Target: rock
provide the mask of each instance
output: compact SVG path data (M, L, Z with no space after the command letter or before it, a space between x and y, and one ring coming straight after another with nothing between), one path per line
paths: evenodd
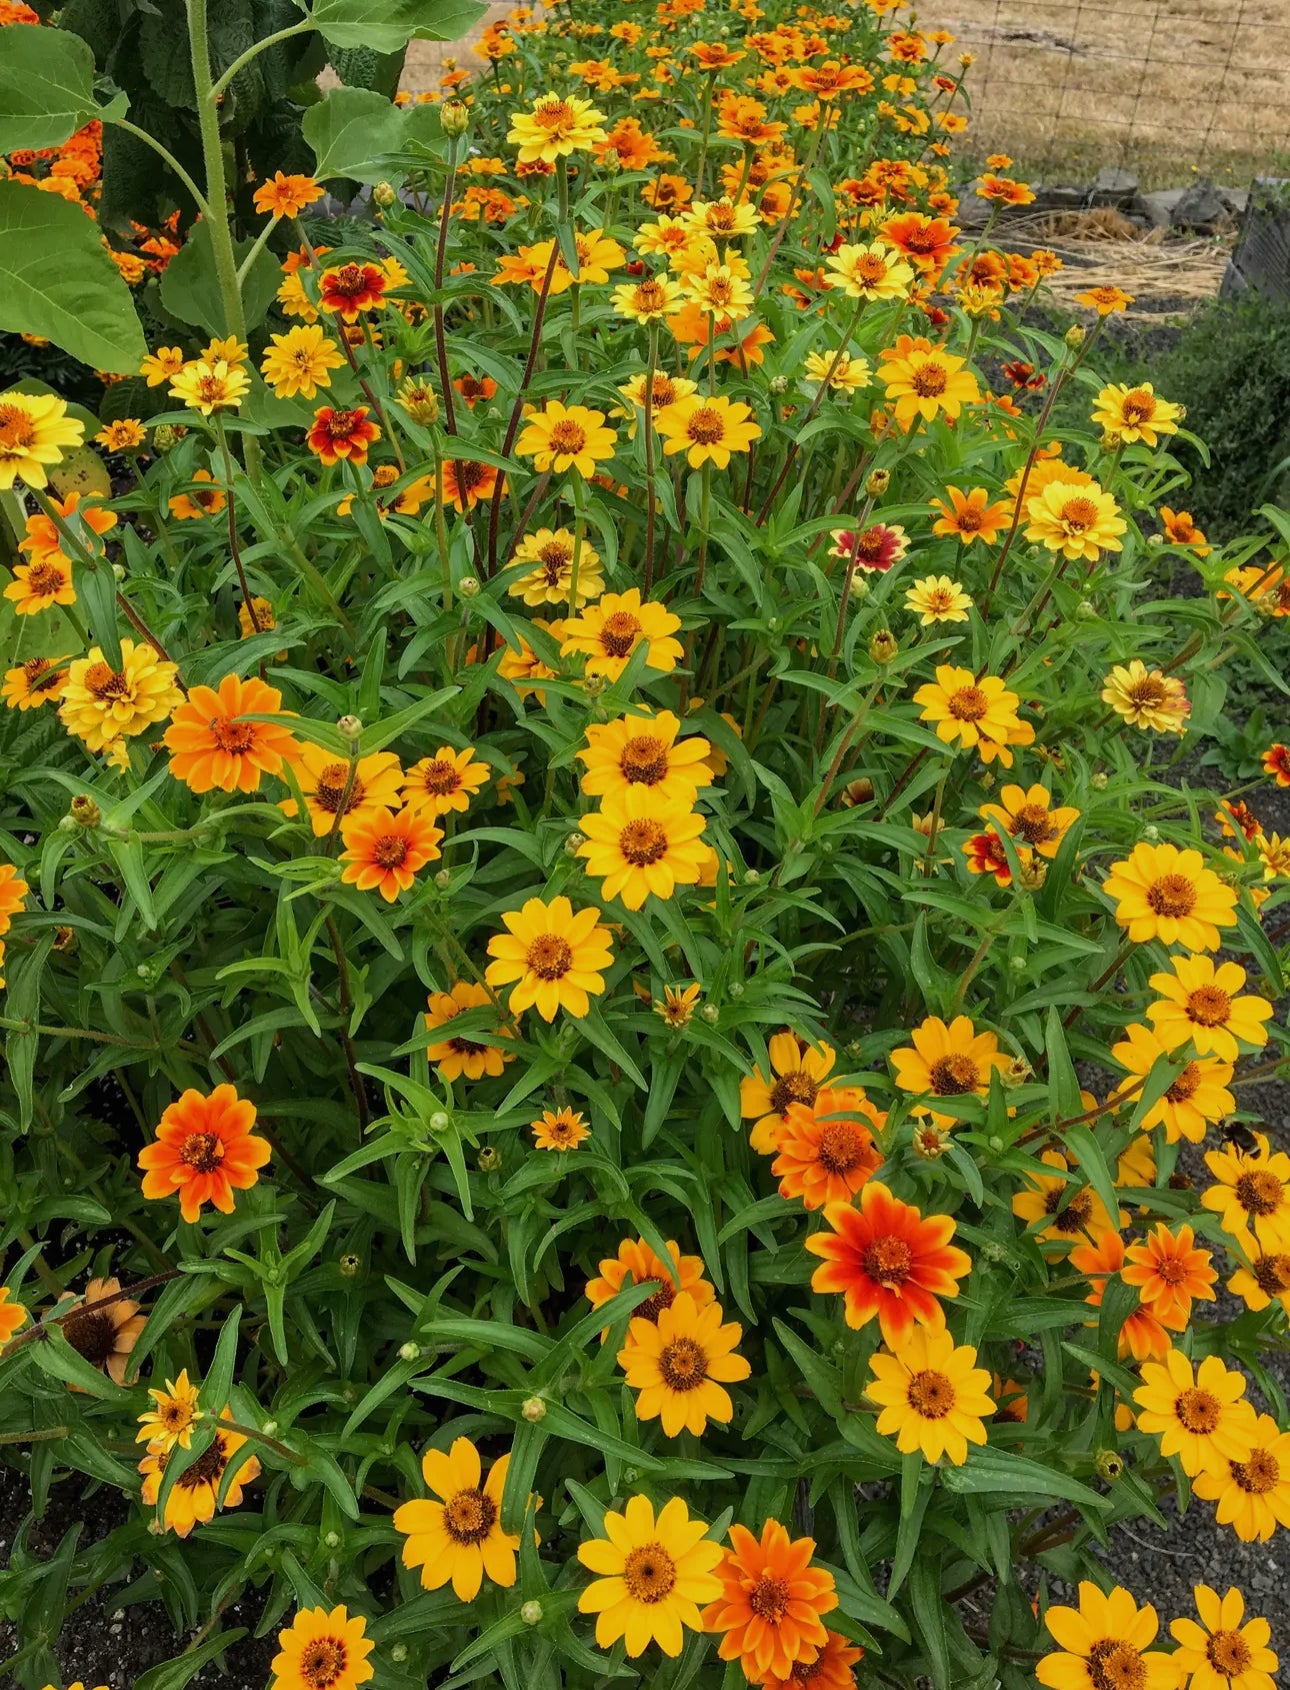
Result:
M1115 167L1106 167L1101 170L1093 184L1089 198L1092 205L1123 208L1135 201L1138 195L1139 183L1136 173Z
M1189 186L1181 195L1173 213L1172 226L1203 234L1211 234L1231 225L1233 219L1232 212L1224 197L1211 181L1203 179Z
M1175 211L1186 190L1181 188L1175 188L1143 194L1140 202L1144 213L1153 227L1166 229L1172 226Z
M1036 197L1033 204L1025 208L1028 212L1064 211L1083 209L1091 203L1092 187L1088 185L1070 184L1031 184Z

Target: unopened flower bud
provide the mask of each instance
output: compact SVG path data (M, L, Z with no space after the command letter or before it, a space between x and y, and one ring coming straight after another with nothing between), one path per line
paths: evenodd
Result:
M326 1533L323 1540L324 1546L330 1549L335 1549L339 1547L342 1541L341 1536L338 1532L331 1530Z
M451 871L447 869L443 869L437 871L434 877L434 883L437 888L442 891L446 890L450 887L452 878Z
M69 812L73 821L80 827L87 830L97 829L101 825L102 815L100 808L93 798L86 795L78 795L72 799Z
M585 836L575 830L567 838L564 845L565 856L576 857L580 848L585 842Z
M610 148L600 162L600 167L603 172L612 176L621 172L623 165L621 157L615 149Z
M862 576L855 576L852 581L851 594L852 601L862 602L870 596L872 589L868 580Z
M355 714L344 714L336 723L338 732L355 747L363 732L363 725L361 719Z
M866 482L866 492L871 497L880 497L888 491L891 479L890 471L885 469L875 469L869 475Z
M1146 537L1146 543L1149 547L1154 549L1164 547L1165 538L1163 534L1154 533Z
M778 631L780 625L778 617L770 616L766 621L766 628L768 632L773 633Z
M1014 955L1009 962L1009 966L1014 973L1024 973L1028 966L1027 958L1021 955Z
M440 409L437 395L429 383L422 379L412 379L403 383L397 394L398 402L409 416L420 425L430 427L438 421Z
M419 1359L421 1354L421 1347L416 1343L409 1341L401 1346L398 1353L401 1360L411 1362Z
M845 808L851 808L870 801L874 796L874 787L872 781L866 777L860 777L848 783L840 796L839 803Z
M501 1169L502 1159L500 1152L494 1147L486 1145L479 1153L477 1163L480 1173L492 1173Z
M741 981L736 980L730 982L727 989L730 997L737 999L741 998L745 993L746 988Z
M1008 1087L1015 1087L1023 1084L1032 1077L1033 1070L1029 1062L1021 1057L1014 1057L1002 1071L1001 1078L1004 1085Z
M361 1270L362 1264L361 1259L357 1254L351 1252L343 1254L339 1259L338 1264L339 1271L343 1277L355 1277Z
M264 1434L268 1436L272 1436L276 1434L278 1430L278 1422L274 1419L265 1421L261 1429Z
M768 384L770 392L776 396L781 396L787 391L788 385L787 377L780 375L776 375L771 377Z
M1097 790L1105 790L1109 783L1109 778L1106 772L1102 771L1095 771L1091 777L1091 785Z
M1090 601L1086 599L1080 601L1076 608L1076 615L1078 619L1085 620L1091 619L1097 615L1096 606Z
M407 1645L401 1642L395 1642L390 1649L390 1659L397 1664L401 1664L407 1660L409 1651Z
M743 884L751 886L757 886L760 882L760 872L754 868L750 868L745 873L743 877Z
M442 1133L448 1130L451 1124L451 1117L447 1112L440 1110L433 1112L428 1118L427 1124L430 1130L435 1133Z
M1005 1148L1004 1140L996 1134L990 1136L987 1141L987 1146L993 1153L997 1154L1002 1153Z
M1124 1461L1116 1451L1102 1450L1097 1453L1095 1464L1098 1476L1108 1483L1113 1483L1120 1478L1124 1470Z
M1074 323L1067 329L1065 336L1065 344L1071 348L1079 348L1086 339L1087 332L1082 324Z
M1042 888L1047 878L1048 864L1041 858L1035 857L1021 863L1020 882L1023 888L1032 891Z
M876 663L885 664L893 660L899 651L899 644L895 636L888 630L878 630L870 640L868 649L871 659Z
M538 1423L546 1417L547 1409L546 1405L542 1398L533 1396L524 1400L521 1407L522 1416L527 1422Z
M719 1007L711 1003L706 1003L700 1012L703 1019L710 1025L714 1025L718 1022L720 1015Z
M159 424L154 428L152 438L154 450L162 454L169 452L178 442L182 435L182 430L171 424Z
M997 783L994 775L987 771L981 775L980 779L982 787L987 791L992 790Z
M543 1618L543 1609L541 1603L533 1599L524 1603L520 1610L520 1617L527 1626L537 1626Z
M1154 844L1159 842L1160 838L1160 832L1158 827L1154 824L1146 824L1142 830L1142 839L1149 844Z
M591 699L599 698L606 688L608 681L606 676L599 674L584 677L582 684L585 695Z
M457 583L457 592L459 597L471 601L479 595L482 586L476 576L465 576Z
M372 191L372 199L375 204L382 209L389 208L397 202L397 192L389 182L383 181L375 185Z
M912 1145L914 1153L922 1159L935 1160L944 1155L950 1146L950 1138L947 1130L932 1122L917 1123L913 1128Z
M462 101L450 100L443 103L440 109L440 120L443 133L450 138L456 138L465 134L470 124L470 111Z
M118 562L112 564L112 572L114 579L118 582L122 582L126 577L126 570L123 564Z

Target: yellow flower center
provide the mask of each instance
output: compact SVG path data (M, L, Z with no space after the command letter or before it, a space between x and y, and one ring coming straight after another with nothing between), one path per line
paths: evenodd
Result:
M1270 1451L1255 1449L1246 1462L1229 1461L1232 1481L1248 1495L1263 1495L1275 1489L1281 1480L1280 1463Z
M573 962L572 949L565 939L556 934L541 934L530 942L526 955L526 962L529 970L541 979L550 981L559 979L569 971Z
M1221 1404L1213 1394L1197 1387L1190 1387L1182 1392L1176 1399L1174 1410L1176 1418L1187 1432L1199 1435L1210 1435L1215 1431L1221 1420Z
M724 438L725 426L721 413L713 406L701 405L691 414L687 421L687 435L696 444L705 445L715 444Z
M748 1594L748 1604L753 1613L770 1625L780 1625L787 1615L791 1599L791 1592L788 1582L775 1574L767 1572L762 1574L753 1588Z
M587 440L585 430L575 421L565 418L554 423L549 432L549 444L555 452L575 457L584 450Z
M1206 1646L1206 1654L1209 1662L1216 1672L1229 1678L1237 1677L1248 1669L1252 1660L1252 1653L1242 1634L1235 1630L1218 1630L1211 1635Z
M626 611L615 611L605 618L600 633L600 643L606 655L615 658L626 657L631 653L642 630L642 625L637 617Z
M679 1393L689 1392L704 1383L709 1359L702 1346L693 1339L683 1337L666 1344L660 1352L658 1363L660 1375L669 1389Z
M861 284L867 286L875 286L881 284L886 278L889 269L886 260L878 255L866 253L857 260L854 267L854 275Z
M421 774L422 785L427 793L434 796L445 796L456 792L461 784L461 778L454 763L446 759L433 759L428 761Z
M1088 1664L1089 1678L1095 1690L1141 1690L1147 1679L1147 1670L1138 1651L1122 1640L1104 1639L1094 1644L1089 1651Z
M621 831L619 838L619 848L622 855L629 863L638 868L651 865L661 860L667 852L668 842L666 832L658 822L645 818L629 822Z
M197 1173L208 1174L217 1169L223 1157L223 1147L217 1135L207 1132L188 1134L179 1150L179 1160Z
M938 397L944 394L948 385L948 374L943 365L936 360L929 360L913 371L911 382L914 392L920 397Z
M979 720L985 716L989 708L989 698L982 689L974 685L970 685L958 689L948 697L948 707L952 716L957 720L973 722Z
M963 1095L974 1091L980 1083L980 1071L974 1059L965 1053L951 1053L936 1060L929 1067L930 1088L935 1095L942 1096Z
M534 122L541 128L549 132L554 136L562 136L571 128L576 125L576 115L571 105L566 101L556 98L541 101L535 106L532 116Z
M865 1161L866 1144L857 1128L849 1123L839 1122L828 1125L821 1135L817 1150L817 1161L831 1175L844 1175Z
M1150 420L1156 412L1156 401L1154 395L1142 389L1134 389L1125 395L1121 404L1122 417L1126 423L1137 425Z
M477 1487L458 1491L445 1503L443 1518L445 1530L455 1543L462 1545L478 1545L487 1537L497 1521L498 1513L497 1506L491 1497Z
M707 279L705 291L708 302L717 306L731 306L735 296L735 285L733 277L712 276Z
M625 1559L623 1576L628 1592L635 1600L648 1606L662 1601L668 1596L676 1583L677 1571L674 1561L661 1544L653 1542L632 1550Z
M31 445L35 435L34 425L30 416L23 408L10 404L0 404L0 452L19 453Z
M1199 1025L1209 1027L1221 1025L1227 1021L1231 1012L1231 999L1227 993L1215 985L1201 986L1190 993L1187 1000L1186 1009L1189 1019Z
M325 1690L339 1679L345 1670L347 1657L344 1645L339 1639L332 1637L318 1637L306 1644L299 1657L299 1673L305 1684L312 1690Z
M889 1289L899 1288L908 1278L913 1268L913 1255L909 1244L903 1239L891 1235L874 1240L865 1251L862 1260L863 1270L869 1278Z
M1267 1216L1275 1213L1283 1201L1284 1189L1280 1180L1269 1170L1257 1169L1242 1174L1235 1183L1234 1192L1241 1207L1250 1215L1258 1217Z
M954 1382L946 1375L934 1369L924 1369L912 1375L907 1386L907 1402L916 1414L925 1419L934 1420L942 1419L952 1410L955 1400Z
M1076 496L1066 500L1061 507L1060 518L1067 532L1073 535L1082 534L1095 525L1099 516L1098 506L1093 500L1083 496Z
M1151 883L1146 892L1146 902L1156 915L1178 919L1190 915L1196 904L1197 888L1189 878L1182 874L1175 873L1162 876Z
M1157 708L1165 704L1168 698L1168 688L1162 677L1154 675L1146 675L1130 683L1125 689L1126 699L1135 706L1141 709Z
M667 302L667 292L658 281L651 279L639 284L635 291L634 300L636 309L643 313L652 313L662 311Z

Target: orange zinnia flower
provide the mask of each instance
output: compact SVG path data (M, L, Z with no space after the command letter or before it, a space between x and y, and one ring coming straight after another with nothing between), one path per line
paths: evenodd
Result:
M844 1203L829 1203L824 1212L830 1232L820 1232L806 1239L806 1248L824 1260L811 1279L813 1291L843 1293L847 1325L859 1329L877 1314L884 1341L894 1350L908 1339L916 1323L938 1328L945 1326L945 1315L938 1298L958 1296L958 1280L969 1272L972 1262L966 1253L950 1244L956 1225L947 1215L923 1218L919 1209L895 1198L887 1187L873 1180L863 1188L858 1209Z
M473 509L481 502L491 499L498 481L498 470L493 466L469 460L445 459L443 463L443 501L462 513Z
M252 1135L257 1113L253 1103L239 1097L233 1085L221 1084L208 1097L191 1088L165 1110L157 1129L157 1140L140 1151L137 1164L145 1171L142 1187L144 1197L155 1200L178 1194L182 1218L189 1224L198 1220L202 1206L208 1201L223 1214L234 1211L234 1190L250 1189L258 1182L258 1170L270 1160L270 1143Z
M368 419L368 407L361 406L347 411L324 406L315 412L314 421L307 435L307 445L327 465L333 465L342 457L358 465L366 464L368 447L381 436L379 427Z
M214 789L248 792L258 790L262 774L279 775L285 760L293 760L301 748L289 730L272 724L239 720L246 715L279 713L282 705L282 693L256 679L243 680L235 675L226 675L216 690L201 685L191 689L185 702L176 709L163 739L171 753L170 772L198 794Z
M834 1202L848 1203L885 1160L868 1126L847 1116L864 1115L878 1132L885 1126L886 1115L875 1107L860 1088L841 1087L821 1089L813 1104L789 1103L785 1124L777 1134L778 1153L770 1172L780 1179L780 1195L787 1199L800 1196L809 1211Z
M1141 1300L1164 1326L1181 1332L1187 1326L1193 1300L1216 1300L1211 1288L1219 1276L1211 1265L1212 1257L1209 1250L1195 1248L1195 1233L1189 1225L1181 1225L1176 1236L1161 1221L1144 1242L1128 1247L1121 1275L1125 1282L1138 1288Z
M1000 529L1011 520L1012 510L1005 502L990 504L988 489L974 486L966 495L957 487L951 485L946 488L949 502L937 499L931 501L933 507L944 514L933 526L933 534L955 536L966 546L979 539L986 544L993 544Z
M864 1656L864 1650L830 1629L826 1634L826 1642L812 1661L796 1663L786 1675L773 1674L762 1681L761 1690L811 1690L855 1690L855 1676L851 1667Z
M953 239L957 231L947 218L932 218L920 213L908 212L887 219L878 231L887 242L927 275L937 278L950 257L960 250Z
M322 190L318 182L308 176L300 174L288 175L279 170L255 191L253 201L256 210L262 213L269 213L277 217L296 217L306 207L320 197Z
M374 310L382 305L384 293L389 284L389 276L376 264L349 263L323 271L320 284L320 309L337 314L347 323L354 323L363 311Z
M497 383L487 375L481 378L467 372L453 382L453 386L471 410L481 399L487 401L494 397L497 391Z
M795 1665L813 1662L829 1638L820 1616L838 1606L833 1574L809 1565L816 1546L812 1538L791 1539L781 1522L766 1520L760 1541L743 1525L731 1525L729 1536L730 1547L715 1570L724 1590L702 1613L705 1630L723 1632L718 1654L723 1661L738 1660L749 1681L760 1682L772 1675L788 1679Z
M1069 1254L1068 1261L1076 1271L1089 1277L1090 1289L1084 1300L1091 1307L1100 1308L1107 1282L1121 1273L1125 1262L1125 1246L1120 1234L1108 1229L1092 1243L1080 1243ZM1117 1349L1120 1357L1131 1355L1134 1360L1163 1359L1172 1346L1168 1334L1153 1310L1145 1306L1139 1306L1127 1315L1119 1333Z
M427 863L440 857L438 846L444 834L424 813L407 807L395 814L379 809L356 815L342 824L342 836L346 848L340 860L345 866L342 879L362 891L378 890L386 902L393 902L401 892L412 887L417 872Z

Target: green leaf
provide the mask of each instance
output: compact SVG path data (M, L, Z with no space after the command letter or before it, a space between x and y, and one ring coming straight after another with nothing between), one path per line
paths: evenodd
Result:
M57 147L97 114L93 95L94 61L90 46L78 36L55 29L26 26L0 29L0 152Z
M454 41L470 32L487 8L477 0L317 0L310 13L310 20L330 44L340 47L368 47L379 53L395 52L411 38Z
M216 337L230 334L216 270L209 223L205 219L194 226L180 252L168 264L160 282L160 298L165 309L184 322L194 324ZM262 322L277 291L281 277L277 263L267 249L262 249L243 281L241 291L246 327L252 330ZM234 244L236 262L240 265L251 250L252 242L238 242Z
M966 1494L1014 1493L1018 1495L1039 1495L1068 1500L1083 1508L1104 1509L1111 1507L1111 1501L1068 1475L1025 1457L992 1447L971 1450L966 1465L941 1468L940 1480L947 1489Z
M200 1643L196 1643L178 1657L151 1668L135 1680L135 1690L183 1690L206 1664L246 1634L246 1628L241 1627L230 1630L217 1632Z
M386 174L381 161L400 150L406 138L406 113L381 94L359 87L337 87L305 113L301 127L302 136L314 151L316 162L315 176L320 180L342 176L374 185Z
M135 373L147 350L130 291L100 243L97 225L80 206L27 184L6 180L0 183L0 330L42 336L94 369L115 373Z

